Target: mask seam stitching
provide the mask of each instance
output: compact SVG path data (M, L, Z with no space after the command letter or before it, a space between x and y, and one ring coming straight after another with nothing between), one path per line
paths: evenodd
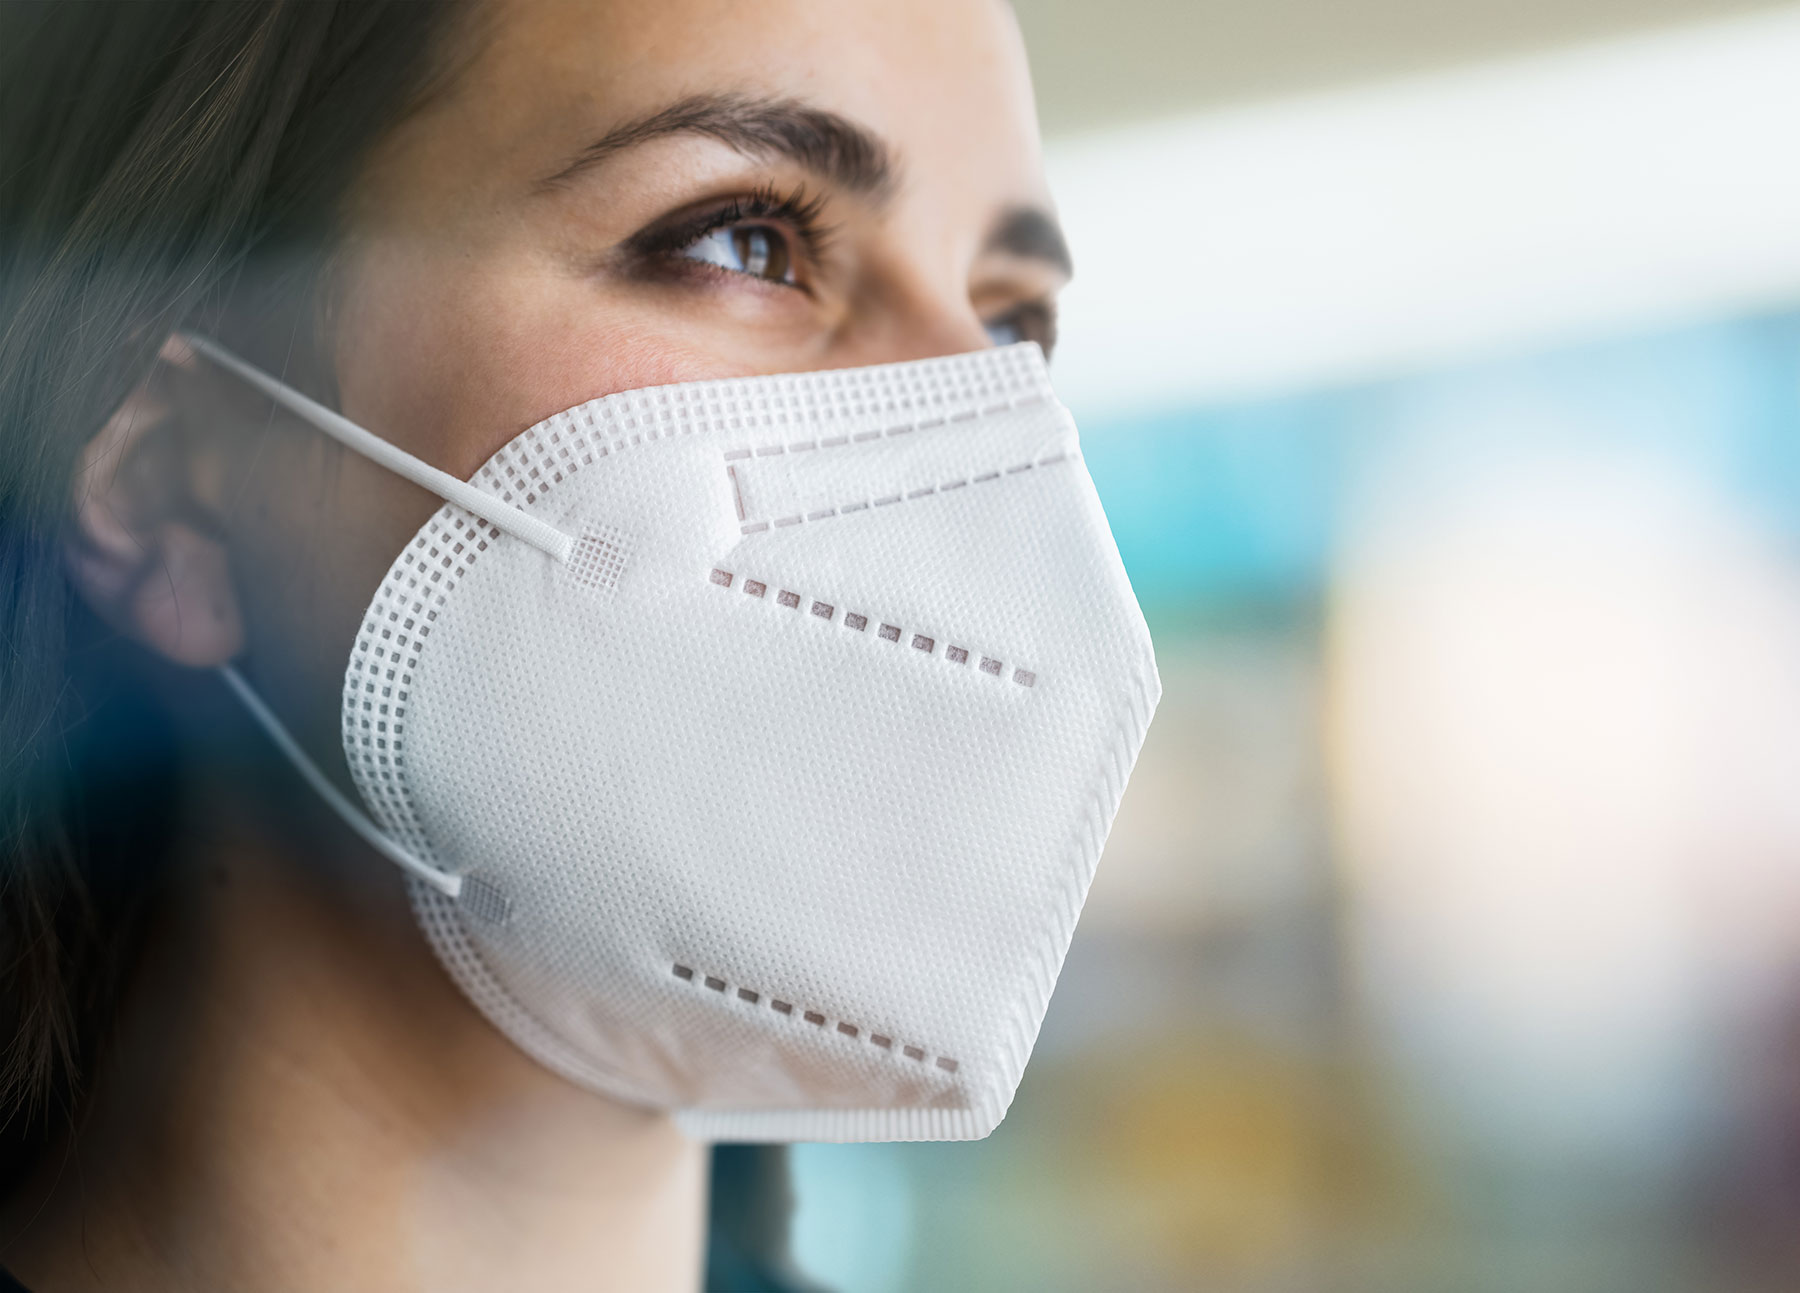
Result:
M836 624L852 633L867 633L871 618L859 612L844 610L840 620L838 605L817 599L810 599L795 591L777 587L777 595L772 604L796 611L810 601L810 618ZM919 631L911 633L910 645L914 650L957 666L967 666L975 653L958 644L944 643L942 655L938 653L939 637ZM906 636L906 630L899 625L880 620L876 638L897 646ZM975 673L993 677L1002 677L1006 666L1000 658L981 654ZM766 603L770 582L745 576L741 590L747 595ZM730 590L738 573L714 567L708 577L709 584ZM1010 679L1017 685L1028 688L1035 687L1039 676L1036 671L1015 666Z
M798 1006L792 1002L740 984L734 994L727 991L734 985L723 977L699 972L685 963L674 962L671 971L674 977L697 987L702 987L729 999L735 999L757 1008L766 999L771 1010L793 1021L799 1019L822 1030L834 1021L823 1012ZM897 1045L892 1035L875 1032L850 1021L838 1020L832 1033L855 1040L865 1040L894 1056ZM960 1070L960 1061L944 1055L934 1055L924 1047L898 1042L898 1052L916 1063L923 1064L928 1060L944 1072L954 1074Z
M953 414L922 418L881 429L841 436L821 437L812 440L759 446L727 451L724 455L725 461L732 462L755 457L769 457L862 444L1003 413L1044 403L1048 395L1040 388L1020 396L978 408L965 408Z
M978 484L983 484L1019 475L1035 468L1056 465L1078 457L1074 452L1064 451L1041 458L955 479L936 485L924 486L880 497L853 499L838 505L763 521L747 522L740 526L740 534L750 534L812 522L929 497ZM738 493L739 520L744 520L741 489ZM739 485L734 470L732 476L734 491Z

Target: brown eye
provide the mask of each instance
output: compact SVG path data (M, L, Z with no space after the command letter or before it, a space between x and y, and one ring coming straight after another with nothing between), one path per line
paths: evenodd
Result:
M789 241L781 231L768 225L740 224L712 230L700 237L680 253L685 257L765 281L793 285L797 283Z

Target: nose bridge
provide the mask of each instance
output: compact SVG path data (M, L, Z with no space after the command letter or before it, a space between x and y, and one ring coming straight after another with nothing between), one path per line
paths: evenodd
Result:
M855 364L893 362L952 355L986 348L992 343L966 292L960 284L928 282L920 275L888 284L883 291L871 293L845 337L848 361Z

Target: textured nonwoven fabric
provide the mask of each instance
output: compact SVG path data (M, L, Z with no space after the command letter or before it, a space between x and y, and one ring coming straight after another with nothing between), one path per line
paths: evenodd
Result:
M464 879L458 898L414 881L417 917L442 963L480 1010L523 1050L570 1080L620 1099L674 1111L688 1133L710 1140L978 1139L999 1124L1017 1088L1121 794L1161 692L1149 638L1083 461L1072 420L1052 394L1040 351L1032 344L866 369L682 384L607 396L547 419L503 447L471 483L578 539L563 563L448 504L397 558L372 603L346 669L342 737L358 788L384 829L420 858Z

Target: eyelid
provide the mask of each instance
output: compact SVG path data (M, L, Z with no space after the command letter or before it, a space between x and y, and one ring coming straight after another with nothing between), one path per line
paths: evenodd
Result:
M1058 310L1055 294L1010 303L999 311L982 315L982 326L989 328L1014 321L1019 326L1020 340L1037 340L1047 356L1055 349L1058 332Z
M803 188L782 192L769 185L745 193L699 202L661 217L631 236L623 244L629 253L647 260L684 251L709 234L730 227L754 225L778 229L791 238L808 257L817 261L832 231L818 221L825 199L808 195Z

